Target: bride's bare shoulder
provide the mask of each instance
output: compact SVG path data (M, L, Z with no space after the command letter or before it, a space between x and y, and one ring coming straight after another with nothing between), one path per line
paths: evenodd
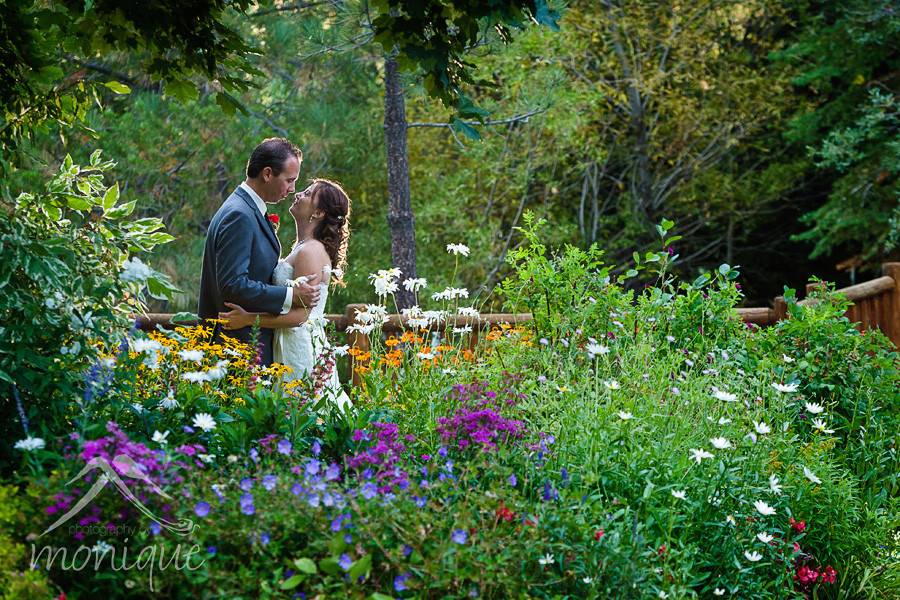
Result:
M330 259L324 245L318 240L313 239L305 242L293 252L289 258L295 273L304 273L309 274L322 272L323 267L330 266Z

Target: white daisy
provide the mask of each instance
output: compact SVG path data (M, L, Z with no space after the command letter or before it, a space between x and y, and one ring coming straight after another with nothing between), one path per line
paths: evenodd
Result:
M710 443L717 449L727 449L731 447L731 443L727 439L723 437L716 437L710 439Z
M696 461L697 464L700 464L703 459L709 458L713 458L715 456L713 454L703 449L690 449L691 459Z
M15 443L14 448L26 452L30 452L42 449L45 447L45 441L41 438L29 436L24 439L20 440Z
M771 431L770 427L766 423L762 422L754 422L754 427L757 434L764 435L769 434Z
M178 356L184 361L190 361L198 363L202 361L204 354L203 350L194 350L186 349L178 352Z
M726 593L724 589L720 588L715 588L713 592L714 596L722 596Z
M620 419L624 421L625 420L629 420L633 418L633 417L632 413L624 411L619 411L617 414Z
M448 253L453 253L451 254L458 255L469 256L470 251L469 247L460 243L455 244L447 244L446 248Z
M615 380L609 380L603 382L605 387L606 387L611 390L617 390L621 388L620 384Z
M759 532L756 537L759 541L765 544L769 544L774 538L772 535L766 532Z
M762 516L770 516L776 514L776 509L770 506L762 500L758 500L753 503L755 508Z
M745 550L744 555L747 560L751 562L757 562L762 559L762 555L755 551L751 552Z
M814 414L819 414L824 411L824 407L817 403L810 403L805 403L805 408L809 413Z
M540 558L538 562L542 565L547 566L545 565L550 565L556 563L554 558L551 554L547 554Z
M803 465L803 471L806 478L811 482L815 484L821 484L822 480L813 473L810 469Z
M715 387L712 388L712 393L714 397L722 401L729 402L733 402L737 401L737 396L734 394L719 389Z
M722 417L718 420L717 424L721 426L726 425L732 422L730 418Z
M797 391L799 387L799 384L795 383L788 384L772 383L772 387L778 391L784 393L792 393Z
M783 361L787 363L791 363L795 362L795 359L785 354L783 354L782 357Z
M774 474L769 477L769 487L771 492L776 495L782 495L782 487L779 482L778 478Z
M192 425L204 431L204 432L208 432L216 428L216 420L208 413L199 413L193 417Z
M204 382L209 381L209 375L205 372L191 372L183 373L181 378L192 383L200 383Z
M166 445L166 439L169 433L168 429L165 433L162 433L157 430L155 430L151 441L158 443L162 445Z
M685 500L686 498L686 491L682 490L671 490L671 495L675 498L681 500Z
M588 585L592 584L594 580L592 577L586 576L587 577L582 578L582 582Z
M164 399L160 401L159 406L160 409L171 409L176 408L179 406L177 401L174 397L174 393L170 390L167 395Z
M813 429L821 433L830 434L834 433L834 430L828 429L826 427L826 423L822 419L818 418L813 418L812 423Z
M600 344L595 341L590 341L587 345L585 349L590 359L594 359L596 356L608 354L610 352L610 348L601 344Z
M457 308L457 313L463 316L475 317L479 317L479 312L476 308L472 307L461 306Z
M408 278L403 281L403 285L406 290L410 292L416 292L426 287L427 285L427 280L424 278Z
M725 520L727 524L734 526L736 525L736 521L733 515L727 515Z

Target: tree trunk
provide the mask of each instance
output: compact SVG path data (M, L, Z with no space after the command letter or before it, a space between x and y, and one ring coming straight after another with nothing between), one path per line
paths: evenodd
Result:
M416 259L414 215L411 208L407 143L407 123L405 113L405 104L396 61L392 58L387 58L385 65L385 110L384 125L387 160L389 206L387 219L391 235L391 245L392 265L402 271L401 280L416 277ZM395 297L399 308L408 308L414 304L414 295L401 286Z

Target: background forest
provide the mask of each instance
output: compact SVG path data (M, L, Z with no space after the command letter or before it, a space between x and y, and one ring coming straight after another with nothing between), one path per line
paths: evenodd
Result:
M457 273L466 287L486 295L506 274L505 256L524 241L516 229L527 209L548 220L548 244L597 245L625 269L634 251L644 254L657 240L654 224L665 218L676 222L678 267L688 277L724 262L740 266L747 305L764 305L786 285L801 286L811 273L844 284L897 254L900 207L900 3L893 1L701 0L694 2L575 0L560 8L559 29L530 25L507 42L486 34L465 56L476 67L466 91L483 116L450 125L456 114L427 93L428 82L414 70L401 74L406 107L411 207L414 213L418 272L431 277L454 270L444 245L459 241L472 247L472 257ZM177 240L155 251L154 264L184 291L160 310L195 310L204 233L212 213L241 180L248 151L263 137L283 134L304 149L301 178L326 177L341 181L354 201L348 287L332 297L329 312L342 312L344 304L371 300L366 275L391 263L384 122L385 59L383 50L347 3L276 3L227 16L227 24L258 49L245 82L258 86L234 95L244 109L223 101L216 83L197 82L200 88L155 83L141 67L140 53L105 52L93 58L66 54L61 66L68 79L110 83L90 99L82 127L61 123L41 127L6 160L2 194L7 200L47 179L68 153L81 165L97 147L118 162L115 172L125 199L138 199L140 216L160 217ZM291 243L292 227L281 228L282 244ZM287 203L275 210L289 219Z

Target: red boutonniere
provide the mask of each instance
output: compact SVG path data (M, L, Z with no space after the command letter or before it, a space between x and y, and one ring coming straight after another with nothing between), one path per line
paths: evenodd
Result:
M276 233L278 232L280 217L276 214L267 214L266 217L273 229Z

